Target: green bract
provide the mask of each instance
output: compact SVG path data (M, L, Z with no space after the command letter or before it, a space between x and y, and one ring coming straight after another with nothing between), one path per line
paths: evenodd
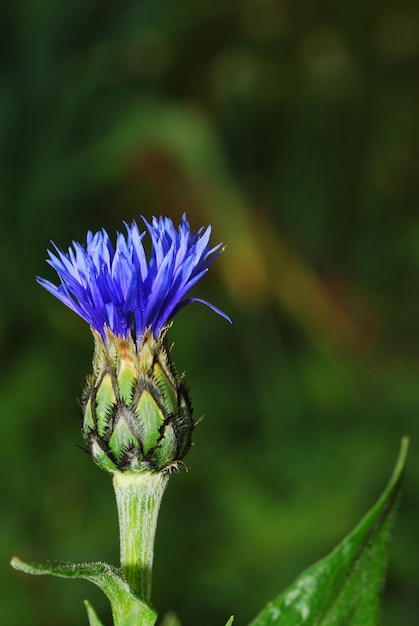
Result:
M156 339L148 329L138 346L133 339L117 336L107 329L105 341L97 331L93 330L95 349L93 360L93 375L88 378L83 398L83 435L88 452L101 468L110 472L160 470L173 466L185 456L191 445L192 433L194 426L190 401L186 387L176 372L166 345L166 329Z

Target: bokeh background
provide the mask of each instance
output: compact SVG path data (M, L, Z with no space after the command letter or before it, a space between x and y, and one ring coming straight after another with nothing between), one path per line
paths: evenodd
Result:
M414 1L372 0L351 2L270 0L132 0L119 3L102 0L14 0L0 8L0 121L1 437L0 584L2 622L11 626L70 626L87 623L82 600L87 596L109 625L108 601L89 583L29 577L8 568L13 553L27 560L57 559L118 561L118 531L111 482L81 450L77 401L90 368L92 342L88 326L36 284L35 275L54 278L44 259L51 239L65 249L72 240L84 241L87 229L123 229L123 221L164 214L178 221L185 210L194 227L212 223L215 239L229 246L196 291L232 316L232 326L197 303L181 311L171 331L176 365L187 371L196 417L203 415L188 462L191 471L173 475L159 518L153 600L161 614L175 608L184 626L223 624L233 612L238 626L248 623L265 603L291 583L301 570L326 554L356 523L384 488L404 433L412 436L404 496L397 520L383 605L384 626L419 624L418 554L419 478L419 7Z

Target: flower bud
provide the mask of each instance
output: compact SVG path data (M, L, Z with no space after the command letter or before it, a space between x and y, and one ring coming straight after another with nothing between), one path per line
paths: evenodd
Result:
M166 328L162 331L156 339L148 328L138 345L131 337L117 336L107 328L105 340L100 333L92 328L95 344L93 363L93 375L88 378L83 398L83 435L87 450L97 464L106 471L128 471L162 470L174 465L184 457L190 448L193 428L192 411L187 389L175 369L166 345Z

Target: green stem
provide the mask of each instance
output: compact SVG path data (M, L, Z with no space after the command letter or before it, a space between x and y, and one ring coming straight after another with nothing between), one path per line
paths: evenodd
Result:
M169 472L150 472L116 472L113 479L118 511L120 534L120 552L122 572L132 591L145 600L150 602L154 545L154 541L160 504L169 476Z

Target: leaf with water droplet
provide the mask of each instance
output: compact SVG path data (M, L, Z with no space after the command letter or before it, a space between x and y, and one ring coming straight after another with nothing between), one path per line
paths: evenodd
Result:
M380 498L358 525L329 555L302 573L290 587L274 601L268 604L249 626L376 626L378 622L380 597L388 558L388 551L391 529L400 494L408 446L408 438L403 438L400 453L392 477Z

